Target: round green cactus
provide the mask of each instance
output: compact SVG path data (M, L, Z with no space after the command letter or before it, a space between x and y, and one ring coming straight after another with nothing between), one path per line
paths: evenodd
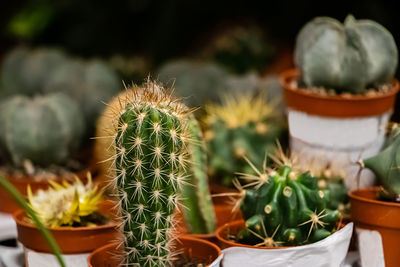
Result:
M334 230L340 215L338 210L330 209L331 195L328 189L323 190L318 187L318 180L311 176L309 172L299 173L295 172L290 165L285 164L274 170L269 169L264 166L264 171L256 170L257 175L247 174L243 174L242 178L252 180L255 185L253 189L246 189L243 200L240 205L243 216L246 221L246 228L238 233L239 242L252 245L269 247L301 245L318 241L330 235Z
M94 60L86 62L79 60L71 60L66 64L60 66L49 79L44 91L49 92L62 92L70 96L78 101L84 113L87 122L92 122L96 120L105 106L104 104L120 91L121 84L115 71L110 68L107 64L99 60Z
M349 15L343 24L333 18L325 17L318 17L306 24L299 33L297 38L295 52L295 63L301 71L304 83L309 87L323 87L327 89L334 89L338 92L362 93L366 90L368 86L375 87L388 82L392 79L396 69L398 61L398 53L396 44L393 37L390 32L381 25L371 20L355 20L353 16Z
M177 95L184 98L186 104L191 107L196 107L204 105L206 102L210 101L214 102L218 100L219 95L218 94L219 89L223 84L228 75L227 71L213 63L204 63L185 60L180 60L167 63L159 68L157 77L163 84L173 84Z
M278 120L279 116L276 112L276 108L274 104L265 100L262 96L254 97L249 94L239 94L235 96L225 95L222 105L214 104L206 106L206 115L205 119L206 125L205 138L207 142L209 159L209 170L212 177L219 180L216 181L226 186L233 186L232 182L236 173L247 173L253 171L242 157L245 156L255 163L261 165L267 153L272 152L275 147L275 143L282 133L284 128Z
M66 95L58 93L31 98L19 95L8 98L0 103L0 123L1 127L0 138L0 148L3 150L1 154L18 166L22 165L25 160L29 160L35 164L46 166L47 165L61 163L66 160L72 151L77 148L80 142L84 124L79 108L75 102Z
M67 62L67 56L60 50L52 48L42 48L31 50L24 47L18 47L6 55L1 70L1 78L2 84L0 94L4 96L19 94L28 95L34 95L39 92L43 92L43 89L54 72L62 65Z

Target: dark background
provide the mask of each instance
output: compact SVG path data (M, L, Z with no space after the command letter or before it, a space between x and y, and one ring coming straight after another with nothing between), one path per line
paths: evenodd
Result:
M143 55L151 60L155 66L171 58L191 55L214 35L225 28L237 24L258 24L278 46L292 47L297 33L304 24L315 16L330 16L343 21L347 14L351 13L357 18L366 18L374 20L382 24L392 33L398 44L400 44L400 25L398 21L399 12L395 1L380 1L376 0L358 1L345 0L325 1L284 0L276 1L216 1L204 0L200 1L180 0L122 0L118 1L106 0L27 0L23 1L3 1L0 10L0 56L7 50L17 44L61 46L70 53L86 57L97 56L106 57L117 52L126 55ZM38 10L41 18L45 17L43 25L34 30L30 36L17 35L10 30L10 24L17 16L32 10Z

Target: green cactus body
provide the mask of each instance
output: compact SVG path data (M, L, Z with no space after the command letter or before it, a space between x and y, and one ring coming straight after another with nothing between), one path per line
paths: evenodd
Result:
M121 110L116 116L115 154L114 162L116 173L115 182L118 192L123 221L123 226L125 254L125 264L129 266L166 266L170 262L172 254L171 249L174 225L173 215L178 202L178 193L182 184L187 157L185 145L186 131L186 121L183 113L188 111L164 94L163 90L158 85L148 81L143 88L133 88L137 90L131 94L129 99L121 99Z
M390 200L400 202L400 137L400 127L396 126L392 131L391 135L388 140L389 142L384 149L378 155L365 159L364 162L365 166L373 171L384 188L384 193L383 191L382 197L387 198Z
M205 145L202 136L202 132L196 119L191 115L188 122L188 131L191 141L188 145L188 150L190 158L190 166L188 166L186 183L182 185L181 196L182 209L186 225L189 233L200 234L209 234L214 232L216 227L216 220L210 193L209 192L207 173L207 157L205 149Z
M253 189L246 189L246 194L241 204L241 208L246 224L246 228L239 233L240 242L253 245L271 247L301 245L320 240L332 233L339 217L339 212L328 208L330 199L324 195L324 191L320 190L316 179L307 172L299 174L295 173L289 165L283 165L276 171L270 171L268 179L263 179L263 183Z
M398 61L398 52L394 39L388 30L381 25L371 20L356 20L350 14L343 24L333 18L325 17L318 17L306 24L301 30L297 38L295 52L295 63L300 68L304 83L309 87L323 87L327 89L334 89L338 92L361 93L365 92L368 86L372 86L376 87L380 85L388 82L392 79L396 69Z
M94 60L86 62L78 60L72 60L69 62L59 67L49 79L48 83L44 89L47 92L62 92L70 96L78 101L84 113L86 121L89 122L95 121L102 111L105 105L103 104L109 100L120 91L120 82L116 73L110 67L100 60Z
M251 173L252 169L243 158L244 155L251 160L257 166L261 165L267 153L272 152L275 148L275 143L284 131L284 126L280 124L273 104L260 97L253 97L249 95L244 95L235 97L226 96L222 105L210 105L206 107L206 115L205 119L206 125L205 138L207 142L209 161L209 170L211 175L215 178L217 182L226 186L231 186L236 173Z
M73 150L77 148L80 142L84 124L79 108L74 101L64 94L59 93L55 93L44 96L38 96L32 99L24 96L13 96L1 102L0 107L0 125L1 123L0 142L1 154L7 159L11 159L14 164L18 166L22 165L24 160L29 160L35 164L45 166L51 164L61 163L66 160Z
M214 102L218 100L218 90L223 84L228 75L227 71L218 65L211 63L206 63L184 60L179 60L177 61L169 62L162 66L158 71L158 79L165 84L173 84L177 95L184 98L186 104L191 107L203 106L206 102L210 101Z

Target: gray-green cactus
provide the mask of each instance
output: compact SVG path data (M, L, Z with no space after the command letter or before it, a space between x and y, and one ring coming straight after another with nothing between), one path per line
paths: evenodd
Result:
M396 125L392 132L388 142L383 150L377 155L363 160L365 166L373 171L379 180L380 184L382 184L383 188L382 196L390 200L400 202L400 128Z
M307 87L323 87L327 89L334 89L338 92L363 93L369 87L375 87L388 82L392 79L396 69L398 61L398 53L396 44L393 37L389 31L381 25L371 20L355 20L354 16L349 15L343 25L335 19L327 17L317 17L305 25L298 34L295 51L295 63L301 71L302 78Z
M162 83L170 85L173 84L177 95L183 98L186 104L191 107L196 107L201 106L210 101L213 102L217 101L219 97L219 90L228 76L228 72L221 67L213 63L204 63L186 60L180 60L169 62L159 68L157 77Z
M188 146L189 159L190 163L187 169L187 177L183 185L180 193L181 197L182 210L187 228L189 233L202 234L209 234L214 232L216 227L216 220L214 210L208 185L207 172L207 157L205 145L200 127L196 119L191 115L188 122L188 133L191 139L187 146Z
M74 101L67 96L61 93L56 93L32 98L18 95L8 98L0 103L0 145L1 153L5 159L11 160L15 165L19 166L23 164L24 160L29 160L35 164L46 166L47 165L61 163L67 159L70 155L78 146L80 142L84 127L82 116L78 106Z
M122 94L121 98L115 109L116 113L112 119L114 127L113 151L115 151L113 168L115 169L115 176L113 182L116 188L122 215L125 253L123 262L128 266L167 266L170 262L173 253L171 245L173 241L174 218L174 212L179 200L178 193L183 183L185 166L188 159L185 143L188 138L187 131L187 108L166 94L160 86L149 81L139 88L135 86Z
M54 75L50 76L47 84L44 89L45 92L62 92L70 96L79 102L80 106L84 113L87 123L95 121L100 114L105 105L104 104L120 91L122 83L118 78L117 74L106 64L99 60L84 61L78 60L70 60L68 63L61 66L54 72Z

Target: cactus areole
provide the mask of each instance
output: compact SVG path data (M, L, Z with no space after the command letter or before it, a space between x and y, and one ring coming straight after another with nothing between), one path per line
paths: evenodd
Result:
M185 147L185 140L187 136L187 127L185 117L188 111L185 107L165 93L160 86L152 82L148 81L144 86L131 88L131 93L125 94L120 100L120 106L114 122L115 129L114 138L114 159L115 176L113 182L118 195L122 219L123 240L125 253L123 263L129 266L165 266L169 265L174 256L173 249L174 212L178 202L178 194L183 182L187 159L187 153Z

